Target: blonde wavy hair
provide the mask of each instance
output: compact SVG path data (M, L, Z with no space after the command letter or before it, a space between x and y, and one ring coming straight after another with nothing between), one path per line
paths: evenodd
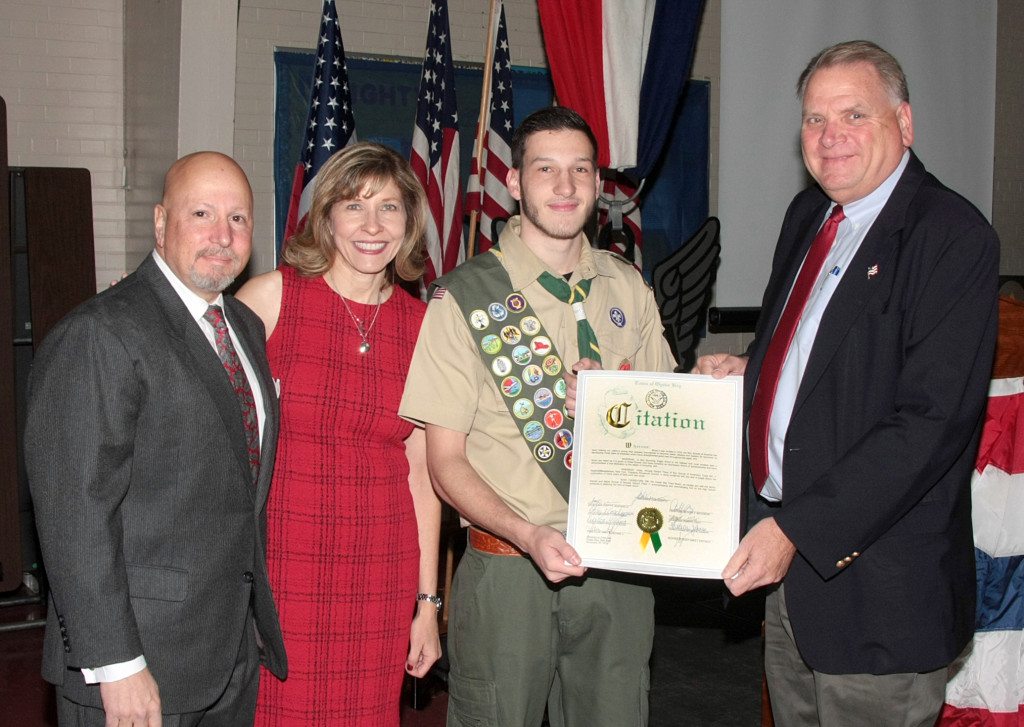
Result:
M407 282L418 279L423 274L425 253L424 237L427 217L427 201L420 182L414 175L408 162L392 149L372 142L359 142L336 152L323 166L317 176L310 210L304 230L289 239L282 253L282 261L304 276L311 277L325 274L330 268L337 253L331 230L330 215L334 204L376 194L391 181L399 190L406 217L405 237L394 260L388 266L389 279L393 281L396 275Z

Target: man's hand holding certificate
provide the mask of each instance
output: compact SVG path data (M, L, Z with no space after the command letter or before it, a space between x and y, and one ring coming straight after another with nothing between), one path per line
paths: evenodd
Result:
M742 379L736 376L719 379L698 375L590 370L578 373L572 473L567 539L589 567L687 577L718 578L739 542L739 529L742 411Z

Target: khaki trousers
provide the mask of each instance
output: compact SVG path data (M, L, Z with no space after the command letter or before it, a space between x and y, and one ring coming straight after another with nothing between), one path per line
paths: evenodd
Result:
M774 719L778 727L933 727L943 706L947 676L947 668L925 673L871 674L852 674L832 675L812 670L801 658L795 642L786 607L783 586L779 587L767 597L765 627L765 668Z

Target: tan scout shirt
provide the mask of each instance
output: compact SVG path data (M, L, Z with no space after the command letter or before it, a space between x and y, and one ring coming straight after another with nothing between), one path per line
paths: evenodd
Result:
M537 464L488 369L484 366L460 307L452 295L430 301L418 339L399 411L400 416L418 423L429 423L467 434L467 456L474 469L513 511L535 525L545 525L564 531L567 523L567 504ZM614 255L585 245L569 284L588 278L595 278L584 307L598 340L605 369L619 369L625 361L634 370L671 372L676 364L667 344L653 294L632 265ZM575 319L571 307L548 293L536 280L547 269L519 238L519 217L512 217L498 240L513 288L526 296L567 368L579 360Z

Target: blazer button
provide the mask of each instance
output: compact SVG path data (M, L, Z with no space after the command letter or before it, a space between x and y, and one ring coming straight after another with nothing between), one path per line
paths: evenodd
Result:
M851 552L852 557L854 558L859 557L860 553L856 551L855 550L852 554Z
M243 581L246 583L252 583L254 580L254 576L251 571L247 571L243 573Z
M66 645L65 643L64 648L65 653L69 653L71 652L71 648L67 643Z

